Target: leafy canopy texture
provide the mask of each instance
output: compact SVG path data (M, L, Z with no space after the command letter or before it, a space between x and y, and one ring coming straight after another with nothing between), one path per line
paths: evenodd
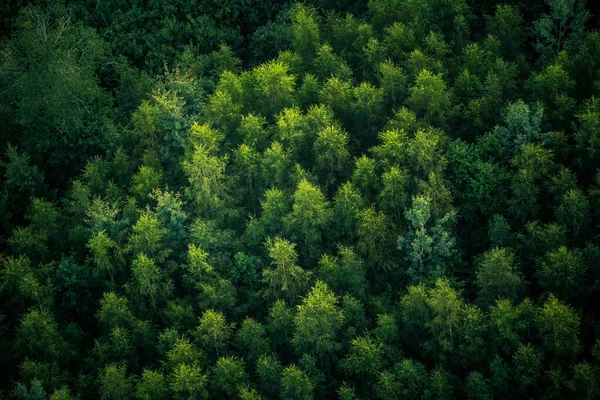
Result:
M600 10L592 0L246 0L111 0L0 0L0 376L1 400L331 399L382 400L600 399L600 116Z

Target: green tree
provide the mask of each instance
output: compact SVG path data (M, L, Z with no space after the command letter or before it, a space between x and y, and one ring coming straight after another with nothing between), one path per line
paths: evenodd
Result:
M418 281L440 267L443 271L450 265L454 253L455 239L448 230L454 222L455 212L448 213L432 225L431 221L431 199L423 196L414 196L412 208L405 211L405 216L410 224L409 232L398 239L398 248L406 252L406 257L410 264L407 272L413 281Z
M286 218L285 222L290 233L299 240L310 259L315 259L319 255L323 240L323 236L330 222L331 214L329 204L320 189L304 179L298 185L296 190L293 195L293 200L292 211Z
M424 116L429 123L444 123L450 110L451 102L449 93L448 93L446 84L440 74L435 74L426 69L422 69L417 75L414 86L410 87L410 94L407 100L408 104L418 113Z
M575 250L570 250L562 246L549 252L539 264L537 271L537 276L541 286L549 293L553 294L564 301L568 301L582 295L585 291L584 277L585 271L585 265L579 251Z
M110 96L100 88L97 72L100 66L105 60L106 45L95 30L70 17L69 11L60 2L46 7L38 6L23 7L16 27L18 33L8 42L0 62L5 96L14 116L14 124L27 132L26 136L20 135L23 148L37 158L49 153L53 154L49 167L52 178L65 180L64 170L76 170L82 167L88 156L100 150L106 150L113 130L109 120L105 117L110 105Z
M140 400L160 400L167 399L169 394L168 386L165 377L162 372L148 369L144 369L139 382L137 383L136 398Z
M305 372L293 365L290 365L283 370L281 380L281 385L282 389L281 394L281 398L285 400L309 400L313 398L314 384L310 378Z
M204 346L214 348L216 356L219 357L219 349L225 348L231 336L232 325L228 324L223 314L209 309L204 312L198 320L198 324L195 331L195 335L199 343Z
M174 395L174 398L184 400L182 399L198 400L207 398L206 386L208 378L205 374L203 374L200 367L196 365L181 364L176 367L170 376L170 388Z
M245 372L243 362L235 357L222 357L218 359L212 372L212 384L229 397L231 397L238 392L238 390L244 386L248 380L248 376Z
M551 294L537 316L535 321L544 347L558 357L573 357L580 351L581 347L579 339L579 320L580 318L572 308L564 304Z
M517 296L522 287L522 280L516 267L515 262L515 258L511 251L504 248L497 247L488 251L481 256L476 273L476 284L479 289L479 296L478 301L485 306L489 306L495 303L497 299L503 298L513 301L517 299Z
M273 268L263 270L263 279L267 285L266 293L267 297L271 297L277 299L285 299L291 303L295 303L298 299L307 288L311 275L311 271L306 271L297 265L297 253L295 250L295 244L291 243L284 239L277 237L273 240L268 239L267 244L269 255L272 261Z
M340 178L344 176L346 171L350 155L347 147L348 135L334 126L330 126L319 133L317 138L314 143L315 163L316 172L318 173L322 180L324 187L327 188L334 186Z
M259 322L251 318L245 318L235 336L236 341L245 358L249 363L254 364L263 354L267 354L270 350L270 346L265 327Z
M377 376L384 366L384 349L381 342L368 336L361 336L352 340L350 349L347 355L341 362L342 368L351 376L357 376L363 384L369 384L369 378Z
M543 58L548 59L569 46L572 42L576 42L582 38L586 21L589 17L589 14L585 8L585 2L580 0L553 0L547 2L551 9L550 14L545 14L534 22L534 29L537 40L535 47L538 52Z
M201 216L212 218L221 218L226 214L229 197L228 187L225 172L225 162L222 158L212 155L209 149L202 146L198 146L194 150L189 159L183 162L182 167L188 178L190 186L186 188L187 195L195 202L198 211Z
M294 319L295 329L292 342L295 347L298 354L306 353L319 355L322 357L326 354L335 352L339 347L339 343L337 343L337 333L341 326L344 320L344 316L338 305L338 299L325 283L317 281L308 295L303 299L302 304L298 306L298 311Z
M143 297L148 299L153 310L156 310L157 302L166 300L170 296L173 286L171 279L166 278L161 270L152 259L147 257L144 253L139 253L137 257L133 262L131 270L133 275L132 283L131 287Z
M119 400L130 399L133 393L133 381L131 377L127 376L126 365L110 364L104 368L99 377L100 385L100 398L103 400Z
M291 107L295 102L295 91L296 79L295 75L289 73L290 66L280 61L272 61L257 67L251 72L255 83L256 99L256 111L265 117L269 118L275 115L285 108Z
M318 22L315 10L309 7L298 4L291 9L291 38L292 46L297 53L302 57L304 62L309 64L315 55L320 46L320 35Z
M53 314L47 311L39 310L34 309L23 315L20 322L17 330L18 334L18 338L16 342L17 348L21 350L23 355L45 361L52 361L68 356L67 352L67 344L59 333L58 325Z

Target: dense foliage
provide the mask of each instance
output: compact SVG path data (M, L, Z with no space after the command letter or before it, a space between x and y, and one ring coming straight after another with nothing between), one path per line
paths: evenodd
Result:
M11 0L0 5L0 188L0 398L33 400L104 399L413 399L600 398L600 163L600 16L582 0L510 1L503 3L469 0L317 0L300 3L271 0L32 1Z

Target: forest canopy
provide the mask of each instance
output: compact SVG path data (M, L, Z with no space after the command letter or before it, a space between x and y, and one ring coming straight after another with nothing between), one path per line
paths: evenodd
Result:
M594 1L350 0L174 0L7 0L0 5L0 365L0 399L20 400L307 399L600 399L600 233L600 11Z

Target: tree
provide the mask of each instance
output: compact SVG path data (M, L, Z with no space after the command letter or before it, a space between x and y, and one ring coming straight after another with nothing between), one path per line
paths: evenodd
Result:
M580 0L553 0L547 2L551 9L550 14L545 14L534 22L534 28L537 39L535 47L538 52L543 59L547 60L572 44L570 43L576 42L581 39L586 21L589 17L589 13L585 9L585 2Z
M58 325L53 314L47 311L32 310L23 316L18 327L18 335L17 346L25 356L46 361L54 361L67 356L67 344L58 331Z
M12 110L14 124L28 133L20 138L25 150L37 159L48 160L51 178L64 183L70 175L65 176L64 171L81 169L89 155L106 150L110 136L114 132L105 116L110 104L110 95L101 89L96 72L105 59L106 44L95 30L70 17L68 10L61 4L53 4L47 7L35 6L23 7L16 28L18 33L7 45L0 66L5 95ZM53 154L52 158L45 158L49 154Z
M516 300L518 294L522 286L522 280L515 265L515 257L508 249L495 247L481 256L476 274L476 284L479 289L479 296L478 300L482 305L487 306L494 304L497 299L505 298L512 301Z
M220 357L217 361L213 370L212 383L221 391L230 397L237 393L239 389L243 387L248 380L248 376L245 372L243 362L235 357Z
M387 171L383 173L381 178L383 186L378 199L382 209L394 218L395 222L399 223L401 219L401 211L407 206L408 200L407 185L408 187L409 176L407 171L393 166Z
M167 229L161 225L156 216L151 213L147 212L142 214L136 223L132 228L132 233L129 240L128 248L133 254L138 255L141 253L154 258L160 263L171 253L170 249L164 248L163 239L167 233Z
M357 228L358 240L357 249L366 260L369 268L373 269L390 270L392 266L388 254L393 251L391 244L391 225L387 217L380 211L376 211L374 207L369 207L359 213L358 218L358 230Z
M298 354L306 353L320 355L322 358L325 354L333 353L340 347L336 340L338 331L344 320L344 315L337 305L338 299L335 295L324 282L317 281L307 296L303 299L302 304L298 306L298 311L294 319L295 329L292 342Z
M364 385L368 384L369 378L377 375L384 366L384 349L381 342L368 336L363 336L352 339L350 350L344 360L342 360L342 365L345 371L351 376L357 376Z
M468 376L466 382L466 386L465 390L467 394L467 398L470 400L492 400L492 392L489 381L481 373L477 372L471 372Z
M216 356L219 357L219 349L223 349L226 345L231 335L232 325L228 324L223 314L209 309L204 312L198 320L198 325L195 331L195 335L200 344L204 346L211 346L215 351Z
M267 336L265 327L259 322L251 318L246 318L243 321L239 329L236 333L236 342L250 364L254 364L263 354L267 354L270 349L270 344Z
M536 325L544 347L558 357L573 357L580 351L581 345L578 337L579 331L579 317L575 311L552 295L551 294L536 318Z
M426 287L422 284L409 286L406 294L401 298L400 305L400 317L405 329L401 332L405 338L409 343L417 346L421 346L425 339L429 338L428 330L426 325L431 319L431 310L428 304L428 293Z
M285 400L309 400L313 398L314 384L304 371L300 370L294 365L290 365L284 369L282 373L281 384L282 389L281 394L281 398Z
M346 168L350 156L347 148L348 136L346 133L331 125L330 127L320 131L313 147L315 155L315 165L317 172L321 178L326 189L335 185L338 180L345 175Z
M407 358L395 364L390 371L384 371L380 374L378 383L376 387L376 391L382 399L396 399L399 393L402 397L409 398L422 398L428 386L428 378L426 369L421 363L415 360Z
M182 163L182 167L188 178L190 186L186 188L187 195L194 201L201 216L212 218L222 218L226 214L229 197L225 172L225 161L219 157L212 155L208 148L201 146L196 146L190 158L186 160Z
M344 59L335 54L333 49L329 44L325 43L319 47L315 55L312 65L315 75L319 80L323 81L333 76L343 80L350 80L352 77L352 71Z
M543 288L549 293L551 293L564 301L568 301L582 295L585 291L584 279L585 267L582 257L579 251L575 250L569 250L564 245L554 250L549 252L539 264L537 271L538 280Z
M140 400L163 400L168 398L168 388L165 377L162 372L148 369L144 369L140 380L137 385L136 398Z
M423 196L414 196L412 208L405 211L405 216L410 224L409 232L398 239L398 249L406 251L406 258L410 263L407 273L413 281L418 281L437 269L443 270L449 266L454 252L455 240L447 230L454 222L455 212L448 213L434 224L430 223L431 215L431 199Z
M365 203L361 194L355 186L351 182L347 182L339 186L333 200L332 213L333 224L337 228L332 230L341 240L345 240L345 243L352 242L357 235L357 227L360 213L363 208Z
M148 299L153 310L156 310L157 301L166 300L169 296L173 286L171 280L165 277L163 273L152 259L148 258L144 253L140 253L134 261L131 269L133 276L132 285L140 295Z
M196 365L190 365L182 363L176 367L171 374L170 379L171 381L170 388L176 399L182 399L198 400L207 398L206 385L208 379L206 375L202 373L201 368Z
M282 109L291 107L295 102L295 93L296 77L288 72L290 67L286 64L280 61L271 61L255 68L252 72L256 94L256 100L255 111L266 117L270 118L280 112Z
M319 48L320 35L318 23L314 9L298 4L291 9L291 38L292 46L297 53L302 57L304 62L308 65L311 61Z
M297 265L297 254L295 250L295 244L291 243L284 239L277 237L273 240L268 239L267 244L269 255L275 268L263 270L263 279L268 286L266 292L267 297L278 299L282 298L291 303L297 302L298 298L306 289L311 275L311 271L306 271Z
M307 254L310 260L314 260L319 255L323 238L323 234L330 222L331 214L328 202L327 201L319 188L313 185L306 180L302 180L298 185L296 190L293 195L293 203L291 213L287 216L285 221L288 231L302 243L303 249Z
M518 9L508 4L501 4L496 6L495 15L486 17L486 28L487 32L494 36L500 41L501 45L502 56L508 60L513 60L517 59L522 50L523 43L525 38L525 34L523 28L523 18Z
M577 239L586 233L589 219L589 203L587 198L583 192L579 189L570 189L562 198L556 212L558 221Z
M277 396L280 392L283 368L279 360L272 355L264 354L259 359L256 366L256 371L260 387L262 393L268 396Z
M538 350L533 346L529 344L525 345L521 344L514 355L513 360L516 376L519 376L519 388L524 395L527 391L536 386L537 382L540 377L542 369L542 357Z
M408 104L418 113L425 116L426 120L430 123L444 123L450 110L450 95L448 94L446 84L440 74L435 74L426 69L422 69L417 75L414 86L410 87L410 94L407 100Z
M100 382L100 398L103 400L122 400L129 399L133 393L133 383L132 378L127 376L126 367L125 365L111 364L104 368L99 378Z
M357 298L363 298L368 285L365 277L366 269L361 259L357 256L352 248L346 247L338 247L339 256L335 257L324 255L320 259L316 274L318 278L328 285L336 294L341 295L348 293Z
M429 291L427 303L431 311L431 319L426 324L441 350L447 352L452 352L454 348L454 344L457 337L459 324L465 305L459 293L451 287L449 281L445 279L439 279L435 282L435 286Z

